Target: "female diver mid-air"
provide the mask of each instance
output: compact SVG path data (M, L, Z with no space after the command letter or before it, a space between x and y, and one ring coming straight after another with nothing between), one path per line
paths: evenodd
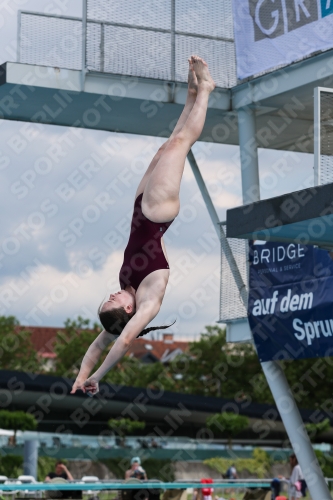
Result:
M92 396L99 391L98 382L125 355L135 338L162 327L145 328L158 313L164 296L170 272L162 237L177 215L180 207L179 196L180 186L186 158L189 151L201 134L205 121L209 96L215 86L205 61L197 56L190 56L189 61L188 91L185 107L169 139L161 146L151 162L139 185L136 193L129 241L124 253L124 260L119 276L121 291L110 295L109 299L98 309L99 317L104 329L89 347L82 361L81 367L71 392L74 393L79 389ZM102 352L116 337L117 339L100 367L90 375Z

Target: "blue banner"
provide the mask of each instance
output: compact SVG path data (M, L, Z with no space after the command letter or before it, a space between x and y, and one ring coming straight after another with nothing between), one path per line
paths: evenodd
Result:
M256 241L250 243L250 284L248 310L249 322L260 361L266 361L280 359L298 359L318 357L333 356L333 258L328 251L309 246L290 243L290 244Z

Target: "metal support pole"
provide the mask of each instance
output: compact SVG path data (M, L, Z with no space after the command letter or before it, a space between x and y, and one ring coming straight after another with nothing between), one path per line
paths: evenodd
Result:
M101 38L100 45L101 43L100 52L100 69L103 74L105 67L105 54L104 50L105 38L105 26L103 22L101 25Z
M200 191L205 203L211 219L219 238L220 238L219 229L218 225L220 221L206 186L198 166L192 150L190 150L187 156L189 162L193 173Z
M175 12L176 8L175 4L175 0L171 0L171 81L174 82L175 80L175 23Z
M320 88L317 86L314 90L314 186L318 186L320 178L320 144L321 140L320 133L320 103Z
M81 90L83 93L84 89L86 72L86 53L87 31L87 0L83 0L82 5L82 55L81 76Z
M290 440L291 444L307 483L312 500L332 500L329 490L324 478L305 428L296 403L294 399L282 368L278 362L263 362L261 365L274 398L278 410Z
M239 140L242 178L242 183L243 203L247 204L260 199L259 180L258 158L256 136L255 114L253 109L249 107L238 109L238 118Z
M22 12L20 9L18 12L18 18L17 37L17 62L21 62L21 24Z
M187 157L189 161L191 168L197 183L211 219L214 227L221 242L222 247L230 268L231 272L233 276L241 298L246 308L247 306L248 293L230 247L227 239L222 228L220 233L219 223L220 221L202 176L192 151L190 150Z
M262 368L279 411L291 444L299 462L313 500L332 500L327 486L311 444L292 393L281 367L277 361L261 362ZM245 204L260 200L259 175L259 170L256 138L255 115L251 108L247 107L238 111L239 141L241 162L243 203Z
M35 440L26 440L24 443L24 475L28 475L33 476L37 481L37 473L38 451L38 440L34 439Z

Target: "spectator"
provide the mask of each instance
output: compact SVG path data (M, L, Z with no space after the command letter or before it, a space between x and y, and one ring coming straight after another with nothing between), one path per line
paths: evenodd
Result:
M15 445L15 436L10 436L9 435L8 440L7 446L10 447L14 447Z
M117 447L121 447L123 448L127 447L127 444L125 438L120 436L116 436L115 441L115 443Z
M201 488L201 495L203 500L212 500L212 494L214 490L213 487L208 487L208 486L204 488ZM201 479L201 483L211 485L213 482L214 481L210 478L206 478L208 479Z
M302 481L304 478L296 456L294 453L289 458L290 461L291 473L289 488L289 492L291 500L295 500L301 498L302 498Z
M159 444L157 442L153 437L150 442L150 447L153 448L159 448Z
M274 478L271 483L272 494L271 495L271 500L275 500L279 497L281 490L281 483L280 478Z
M232 464L228 469L226 472L226 478L229 479L237 479L238 477L236 468L234 464Z
M212 486L213 481L210 477L205 479L201 479L200 483L209 485L207 487L199 488L194 488L193 493L192 500L212 500L212 494L214 490ZM219 497L215 497L215 500L217 498Z
M125 472L125 479L134 478L136 478L142 480L147 480L147 476L146 472L141 466L141 461L139 457L133 457L131 460L131 468Z
M55 472L50 472L46 477L44 481L47 482L55 478L62 478L68 480L73 480L73 477L65 465L62 461L58 461L56 464L55 468Z
M225 475L226 479L233 480L238 479L237 471L235 466L233 463L227 470ZM226 488L225 493L229 495L234 493L234 489L227 489Z

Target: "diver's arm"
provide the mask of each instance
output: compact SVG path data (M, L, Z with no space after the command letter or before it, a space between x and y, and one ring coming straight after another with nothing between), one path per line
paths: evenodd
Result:
M117 337L103 330L96 338L92 343L88 349L82 361L79 373L73 386L71 393L75 393L79 389L83 390L83 385L89 376L92 370L95 366L99 359L103 351L103 350Z
M134 315L127 324L109 352L101 366L98 369L85 383L85 392L89 392L91 394L96 394L98 391L98 383L112 367L114 367L126 353L134 340L154 317L158 314L160 307L160 303L157 301L151 301L142 303Z

